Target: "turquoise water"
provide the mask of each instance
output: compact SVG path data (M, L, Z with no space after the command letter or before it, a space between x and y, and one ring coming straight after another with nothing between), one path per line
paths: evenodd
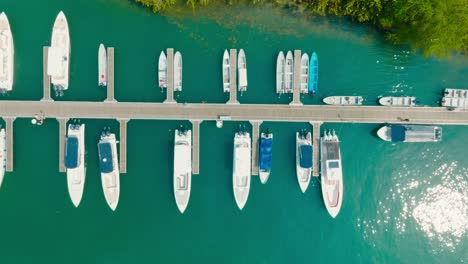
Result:
M307 123L263 123L261 130L268 128L274 133L273 169L268 184L262 185L254 176L248 203L242 212L237 209L232 192L232 141L235 130L242 124L249 128L248 122L226 122L219 130L212 121L201 123L200 175L193 176L192 193L187 211L181 216L174 201L172 189L173 130L180 125L191 126L188 121L130 121L128 128L128 173L121 176L121 195L118 209L112 213L104 200L98 168L96 145L101 129L106 126L118 132L118 123L113 120L81 120L86 124L87 176L83 199L79 208L74 208L67 194L65 174L58 172L58 122L48 118L43 126L32 126L29 119L17 119L15 123L15 171L6 174L0 193L0 254L2 263L219 263L468 263L468 163L465 146L468 127L444 126L444 142L433 144L389 144L376 138L375 131L379 126L371 124L324 124L322 129L335 129L342 142L345 191L342 210L336 219L331 219L323 206L318 180L314 180L305 194L301 193L295 177L294 132L302 128L311 128ZM49 44L52 24L58 11L63 9L69 21L72 45L70 89L61 100L85 100L102 101L106 91L97 87L97 49L100 42L116 48L116 98L120 101L162 102L166 96L156 86L156 61L161 50L171 46L182 52L184 64L184 89L178 96L178 102L224 102L227 98L222 94L220 64L224 48L245 48L249 70L249 89L239 100L243 103L288 103L288 97L278 98L274 92L276 55L279 50L298 49L309 52L317 51L320 62L319 97L303 97L304 104L318 103L327 95L348 94L364 95L367 104L375 104L379 95L416 95L422 104L436 106L444 87L465 87L468 82L468 61L463 56L447 60L427 59L403 46L398 48L385 43L380 35L368 28L341 20L307 19L269 8L237 8L184 12L165 16L155 15L127 1L34 1L20 4L13 0L2 0L0 7L9 17L15 40L16 60L14 92L4 99L39 100L42 96L42 46Z

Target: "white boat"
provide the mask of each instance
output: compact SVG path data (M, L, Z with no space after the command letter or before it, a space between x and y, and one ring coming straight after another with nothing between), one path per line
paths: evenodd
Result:
M307 190L310 182L312 169L312 152L313 154L311 132L300 131L302 132L296 132L296 172L299 185L303 193Z
M416 98L414 97L405 96L401 97L396 97L390 96L388 97L383 97L379 98L379 102L381 105L388 106L415 106L416 104Z
M67 180L68 192L73 203L77 207L78 207L82 199L85 181L86 166L85 165L85 124L69 124L68 127L65 148L65 157L64 157L67 176Z
M377 135L384 141L397 142L438 142L442 140L442 128L438 126L420 125L403 125L395 124L393 125L386 125L382 127L377 131Z
M177 51L174 56L174 91L181 91L182 89L182 58L181 53Z
M279 95L280 94L284 93L285 80L284 79L285 59L283 51L280 51L277 58L276 75L276 91Z
M300 93L306 94L308 93L309 77L309 57L307 53L304 53L301 58L301 62L300 81Z
M174 190L175 199L179 210L182 214L186 209L189 201L191 189L192 158L191 151L191 131L182 131L176 129L175 132L174 155L174 176L173 180Z
M12 90L14 75L14 44L9 22L6 15L3 11L0 15L0 93L4 94Z
M229 94L231 85L230 78L230 59L229 54L227 50L225 50L223 56L222 68L223 80L223 91Z
M248 198L250 188L251 176L251 141L249 133L245 132L236 132L234 139L233 164L233 189L236 202L240 210L242 210L246 203Z
M464 109L468 109L468 99L464 98L447 97L443 97L441 101L441 105L445 107L451 108Z
M247 77L246 58L245 54L243 49L240 49L238 56L238 69L239 91L241 92L245 92L247 89L247 83L248 85Z
M107 55L106 50L103 44L100 44L98 54L98 82L99 86L107 86Z
M291 51L288 51L286 56L285 63L284 75L285 85L284 89L285 93L292 93L293 89L293 81L294 65L294 61L293 56Z
M363 100L362 96L331 96L323 99L323 101L325 104L334 105L362 105Z
M460 89L450 88L446 88L444 91L444 97L459 98L468 98L468 89Z
M98 144L99 160L99 164L101 175L102 185L104 194L106 201L111 209L115 210L117 206L119 201L120 191L120 183L119 166L117 154L117 143L116 139L115 134L107 132L103 132L100 139Z
M324 136L320 140L321 166L321 184L322 194L325 206L329 214L334 218L338 215L342 205L343 193L343 182L341 158L340 147L340 142L334 131L332 134L326 132Z
M47 71L51 78L51 82L57 95L59 96L63 94L63 91L68 89L69 83L69 76L70 54L71 49L70 46L70 41L68 24L65 16L62 10L58 15L55 21L53 28L51 42L51 46L48 53L48 67Z
M163 88L167 88L167 59L165 54L164 51L161 51L158 62L158 84L161 89Z
M6 160L6 136L5 129L3 128L1 129L0 130L0 187L1 187L3 180L5 172Z

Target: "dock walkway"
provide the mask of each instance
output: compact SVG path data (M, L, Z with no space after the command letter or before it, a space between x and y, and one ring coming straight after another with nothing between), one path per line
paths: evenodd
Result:
M259 134L259 132L262 121L254 120L256 121L248 121L251 123L252 127L252 141L251 150L252 148L251 155L251 175L259 175L259 167L258 162L259 156L258 158L259 152L258 154L259 148L258 144L260 132Z
M115 90L114 69L114 48L112 47L108 47L107 50L107 95L106 102L116 102L115 97Z
M294 50L294 57L293 84L293 97L292 101L289 105L302 105L302 104L300 100L300 78L301 70L300 72L301 66L301 50Z
M230 73L229 71L230 77L230 91L228 104L239 104L239 103L237 99L237 50L235 49L231 49L230 52Z

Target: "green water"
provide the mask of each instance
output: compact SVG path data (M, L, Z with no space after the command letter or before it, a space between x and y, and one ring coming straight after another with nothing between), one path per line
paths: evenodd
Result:
M67 194L65 174L58 172L58 122L49 118L43 126L32 126L29 119L16 119L15 124L15 171L6 174L0 193L0 263L311 263L468 263L468 163L466 146L468 127L444 126L444 142L433 144L390 144L375 138L376 124L324 124L322 129L335 129L342 141L344 197L342 210L336 219L331 219L323 206L318 181L314 179L305 194L301 194L295 175L294 132L302 128L311 128L307 123L263 123L261 130L268 128L275 134L272 175L265 186L253 177L249 199L243 211L238 210L232 194L232 141L234 132L242 122L225 122L223 129L216 128L214 122L201 123L200 175L194 176L189 207L183 215L179 213L173 197L172 184L173 129L180 125L191 126L187 121L130 121L128 128L128 173L121 176L121 195L118 209L113 213L105 203L98 170L96 144L101 130L106 125L118 132L118 123L113 120L81 120L86 124L87 174L84 194L80 207L74 208ZM367 104L375 104L379 95L414 95L425 105L436 105L444 87L468 87L468 60L462 56L447 60L424 59L420 53L385 43L379 34L366 27L339 20L297 18L274 9L232 8L166 16L154 15L126 0L30 1L1 0L0 7L9 17L14 36L16 65L14 91L5 99L38 100L42 97L42 47L50 43L51 27L59 10L63 10L68 18L72 44L70 88L61 100L83 100L102 101L106 91L97 87L97 49L100 42L116 48L116 98L120 101L162 102L166 96L156 86L156 60L161 50L170 46L182 52L184 65L184 90L178 96L178 102L226 102L221 86L221 57L225 48L245 48L249 70L249 89L239 100L243 103L288 103L288 97L278 98L274 92L276 55L279 50L298 49L309 52L317 51L320 62L319 98L302 98L305 103L320 103L320 99L329 95L364 95Z

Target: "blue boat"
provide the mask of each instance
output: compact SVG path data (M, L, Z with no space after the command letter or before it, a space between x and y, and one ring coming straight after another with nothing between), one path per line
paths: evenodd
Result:
M272 145L273 135L267 131L267 132L261 134L260 143L259 165L259 174L262 185L266 183L269 177L272 163Z
M309 94L313 94L313 95L317 94L318 90L318 57L315 51L313 53L310 60L309 73L309 83L308 90Z

